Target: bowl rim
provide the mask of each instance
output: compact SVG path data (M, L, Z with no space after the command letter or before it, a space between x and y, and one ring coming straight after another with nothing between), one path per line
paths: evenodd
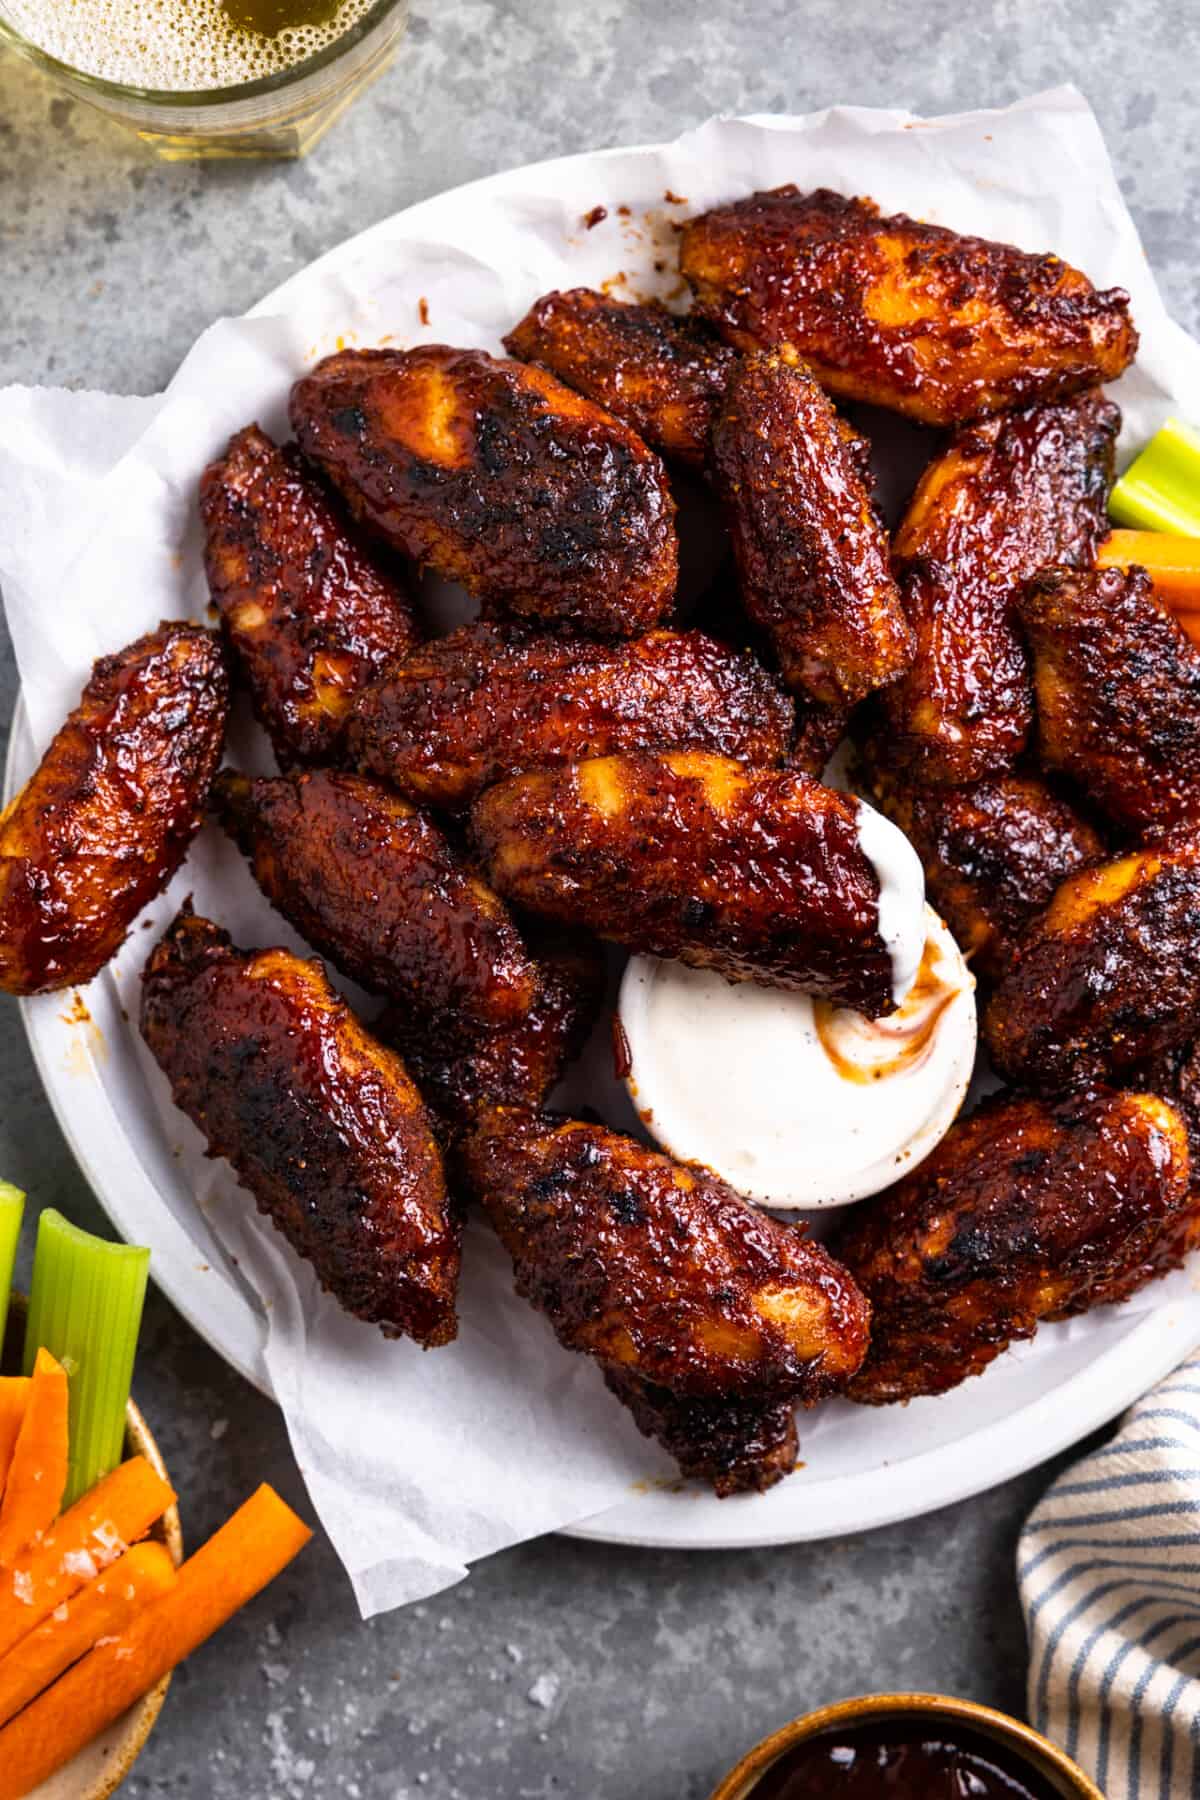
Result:
M172 1678L169 1672L125 1714L126 1726L115 1748L111 1766L89 1787L82 1791L77 1800L109 1800L132 1770L162 1710ZM170 1480L163 1455L143 1413L131 1397L126 1406L125 1449L130 1455L142 1455L165 1482ZM184 1560L183 1535L177 1500L173 1500L149 1535L164 1545L177 1569ZM25 1319L28 1308L28 1297L14 1289L10 1297L9 1318Z
M995 1708L954 1696L923 1692L899 1691L856 1696L821 1707L790 1721L752 1746L714 1789L709 1800L749 1800L760 1780L788 1749L831 1728L883 1718L919 1714L942 1715L1004 1743L1024 1756L1035 1772L1056 1782L1065 1800L1106 1800L1103 1794L1080 1767L1058 1747L1028 1724Z

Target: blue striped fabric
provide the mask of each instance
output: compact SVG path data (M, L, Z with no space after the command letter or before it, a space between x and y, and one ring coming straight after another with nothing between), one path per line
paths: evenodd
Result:
M1128 1413L1116 1437L1059 1478L1027 1521L1018 1547L1018 1581L1030 1642L1029 1719L1087 1770L1109 1800L1200 1800L1200 1353L1177 1369Z

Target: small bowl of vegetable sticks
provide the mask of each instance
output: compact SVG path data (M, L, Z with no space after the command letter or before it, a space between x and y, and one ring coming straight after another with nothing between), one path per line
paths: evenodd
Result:
M29 1300L8 1306L25 1196L0 1182L0 1629L0 1800L107 1800L129 1773L161 1710L173 1669L270 1581L307 1542L311 1532L270 1487L262 1485L198 1551L185 1560L176 1500L157 1446L129 1396L149 1266L149 1251L96 1238L49 1209L39 1219Z

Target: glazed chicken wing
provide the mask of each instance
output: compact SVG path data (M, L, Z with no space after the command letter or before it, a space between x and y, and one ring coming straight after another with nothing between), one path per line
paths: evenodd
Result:
M1200 819L1200 654L1169 609L1155 597L1145 570L1114 568L1079 574L1049 569L1031 584L1020 602L1020 614L1034 659L1039 751L1043 765L1069 775L1119 825L1135 832Z
M320 486L291 445L280 449L255 425L234 435L223 456L207 467L200 485L200 509L205 531L205 560L211 597L220 614L224 636L247 677L255 712L271 739L280 767L326 759L334 749L355 694L390 660L408 654L419 638L411 605L401 587L351 537Z
M207 791L221 756L228 710L228 681L220 646L213 634L191 624L166 622L122 651L97 660L77 706L57 733L31 778L0 818L0 988L27 995L87 983L117 953L137 913L171 881L202 821Z
M799 1447L793 1402L713 1399L678 1394L613 1366L605 1366L602 1373L609 1390L628 1409L643 1435L660 1443L675 1460L684 1475L712 1486L720 1499L739 1493L766 1491L795 1469Z
M355 514L392 546L467 588L490 611L507 611L606 635L632 636L658 622L673 603L678 569L673 503L662 462L630 429L537 368L472 351L426 346L406 352L387 350L344 352L327 358L292 388L291 419L302 450L320 466Z
M1133 359L1138 343L1123 290L1096 291L1086 277L1054 255L1037 255L899 215L882 218L874 203L819 189L805 195L789 184L718 208L688 222L681 238L681 270L697 295L697 312L740 349L788 344L808 361L821 384L837 396L876 403L930 424L951 425L994 412L1060 398L1120 375Z
M605 983L604 958L592 941L559 936L537 946L535 999L525 1017L503 1029L484 1030L460 1013L424 1011L419 1005L389 1005L372 1029L399 1053L437 1121L444 1141L450 1142L490 1105L540 1108L569 1065L580 1052L601 1008Z
M910 671L883 696L890 755L923 783L964 783L1012 766L1025 742L1032 715L1031 677L1015 609L1023 583L1047 564L1089 567L1104 531L1119 411L1095 391L1065 403L994 418L961 431L925 471L895 538L894 552L905 610L916 635L916 656Z
M814 992L877 1017L895 1004L892 956L880 933L879 877L860 843L860 803L796 771L751 771L728 759L693 752L595 759L516 776L487 790L474 805L472 831L494 885L511 901L546 919L588 930L637 950L716 970L728 977Z
M514 1108L488 1112L464 1143L466 1176L513 1260L518 1291L549 1319L563 1346L589 1355L618 1377L617 1391L630 1400L643 1428L653 1428L654 1397L641 1384L668 1390L675 1400L765 1407L816 1400L841 1387L861 1363L866 1348L868 1313L860 1294L841 1268L799 1228L781 1224L747 1202L710 1172L685 1166L603 1127L572 1120L553 1120ZM694 1417L699 1443L712 1436L714 1414L703 1408ZM664 1422L677 1440L683 1423L678 1408ZM770 1461L778 1440L762 1453Z
M869 1356L848 1390L852 1399L876 1405L944 1392L983 1369L1012 1342L1031 1337L1042 1319L1060 1318L1121 1297L1181 1259L1194 1218L1186 1129L1176 1110L1154 1095L1094 1089L1051 1103L1032 1097L999 1096L953 1127L918 1170L858 1208L833 1246L871 1301L872 1325Z
M455 1298L460 1260L461 1221L446 1192L441 1159L422 1101L398 1057L368 1035L330 986L320 965L275 948L252 953L233 948L226 933L184 909L155 949L144 974L141 1031L169 1082L176 1103L202 1131L213 1155L225 1156L258 1205L346 1310L393 1336L407 1335L429 1348L450 1341L456 1334Z
M847 707L898 676L912 659L913 641L890 570L886 536L861 475L858 453L824 393L806 371L779 355L748 356L730 376L725 402L714 427L712 450L714 476L730 531L743 602L752 621L768 636L788 686L823 705Z
M351 774L310 770L278 779L250 779L226 770L218 779L214 795L219 816L247 856L266 896L316 949L363 987L433 1013L445 1010L484 1027L510 1027L527 1015L537 992L536 971L504 903L464 863L434 823L384 786Z
M993 995L983 1019L984 1037L996 1067L1010 1079L1042 1090L1125 1071L1194 1036L1200 1011L1200 837L1173 840L1080 872L1065 881L1044 913L1028 928L1012 964Z
M664 455L699 467L705 464L714 417L736 355L709 327L694 319L674 316L658 303L629 304L590 289L574 289L543 295L503 342L512 356L544 367L560 380L624 421Z
M606 644L567 632L551 634L520 625L476 624L435 641L389 671L360 701L348 733L349 752L360 765L421 802L458 811L489 784L520 769L618 752L681 747L709 750L761 766L778 765L788 753L795 708L777 682L750 657L696 631L656 630L636 639Z
M929 902L939 911L979 975L997 980L1010 964L1025 926L1048 905L1063 879L1105 855L1101 837L1035 775L999 775L966 787L916 789L885 767L868 765L868 789L873 802L902 829L922 860Z

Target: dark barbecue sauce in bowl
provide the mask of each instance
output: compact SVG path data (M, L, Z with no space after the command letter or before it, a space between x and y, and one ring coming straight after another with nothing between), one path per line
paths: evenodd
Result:
M1000 1741L959 1726L954 1720L913 1716L825 1731L796 1743L753 1785L752 1800L1061 1800L1061 1791Z

